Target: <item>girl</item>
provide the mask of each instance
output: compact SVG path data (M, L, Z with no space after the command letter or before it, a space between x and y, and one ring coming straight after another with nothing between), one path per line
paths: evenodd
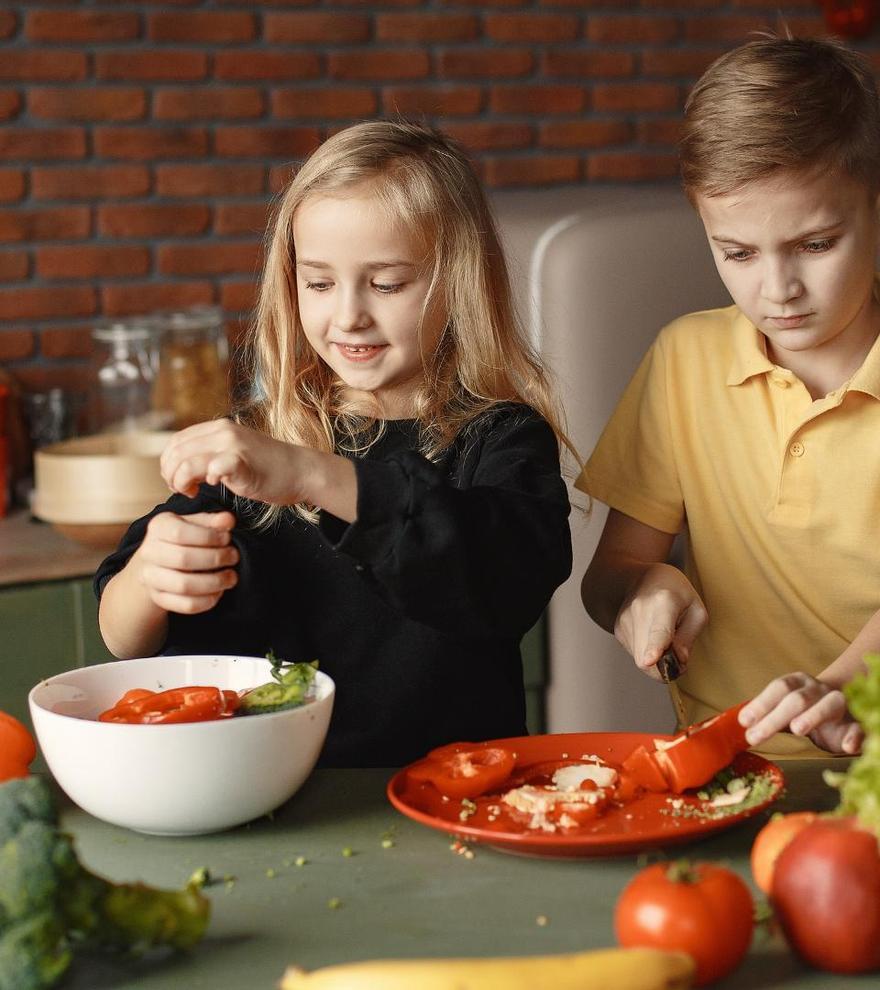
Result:
M233 653L318 661L337 684L335 708L322 765L393 766L412 761L440 743L524 734L524 694L519 643L570 571L569 501L560 473L559 441L566 443L544 371L515 322L501 247L482 190L460 148L436 131L408 123L372 122L351 127L329 139L304 165L281 198L270 242L252 341L256 394L234 419L200 423L175 435L161 459L162 474L175 495L133 526L96 574L100 628L109 649L122 659L153 653Z

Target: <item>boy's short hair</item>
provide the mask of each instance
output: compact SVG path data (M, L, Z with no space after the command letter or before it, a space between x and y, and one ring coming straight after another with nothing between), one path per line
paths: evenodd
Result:
M686 103L684 129L679 150L682 181L688 197L727 195L743 186L782 170L806 171L833 170L850 176L875 195L880 189L880 105L872 71L864 57L835 41L773 37L749 42L718 58L697 82Z

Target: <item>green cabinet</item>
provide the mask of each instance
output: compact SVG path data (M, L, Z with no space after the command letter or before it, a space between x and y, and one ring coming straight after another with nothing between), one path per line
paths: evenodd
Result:
M39 680L78 666L113 659L102 643L97 622L97 604L88 579L10 586L0 590L0 709L28 722L27 693Z

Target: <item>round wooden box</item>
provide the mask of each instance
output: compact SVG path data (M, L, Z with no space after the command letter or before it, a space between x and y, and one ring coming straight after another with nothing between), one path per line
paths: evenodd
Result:
M159 458L172 432L155 432L103 434L67 440L41 448L35 454L35 484L32 510L35 516L51 523L55 529L72 539L92 546L114 547L131 522L167 499L169 491L160 474Z

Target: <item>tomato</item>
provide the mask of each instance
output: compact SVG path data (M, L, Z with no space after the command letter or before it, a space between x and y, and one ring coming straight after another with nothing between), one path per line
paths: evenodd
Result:
M690 864L685 861L652 865L640 871L621 893L615 908L615 931L619 944L624 947L646 947L685 952L695 960L696 968L695 986L703 986L725 976L739 964L749 947L753 929L753 903L748 887L736 873L722 866L708 862Z
M773 873L771 899L775 913L791 946L807 963L824 970L842 973L858 973L880 969L880 848L875 834L861 827L856 819L823 817L803 828L780 853Z
M100 714L99 720L108 722L146 724L167 724L214 720L232 712L239 703L239 699L235 692L225 692L214 686L192 686L171 689L161 692L154 692L138 689L126 693L114 707Z
M817 819L816 812L806 811L787 814L775 814L760 831L753 842L750 859L752 875L757 886L764 894L769 894L776 861L781 852L796 835L805 827Z
M0 711L0 782L15 778L26 777L29 773L28 767L36 755L36 745L29 731L19 720L8 714Z
M506 781L515 766L515 755L510 751L500 747L484 747L462 750L452 747L441 747L435 754L416 764L407 771L408 779L418 783L430 783L445 797L460 799L474 798L493 790Z

